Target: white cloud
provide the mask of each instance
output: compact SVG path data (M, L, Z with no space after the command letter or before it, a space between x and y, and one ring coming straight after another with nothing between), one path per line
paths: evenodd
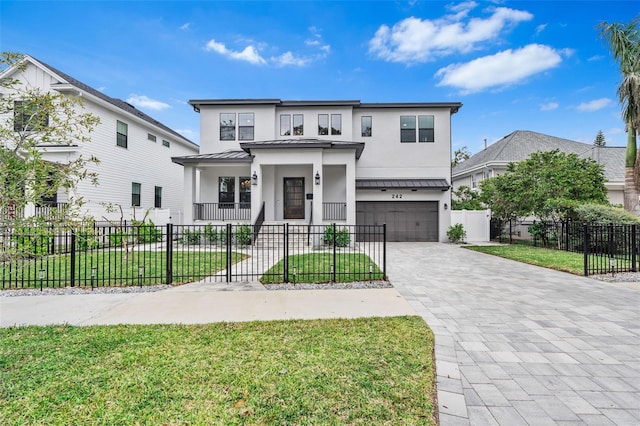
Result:
M451 9L455 14L447 15L442 18L432 20L410 17L403 20L390 27L386 25L380 26L375 35L369 42L369 52L377 57L386 61L408 63L425 62L458 52L466 52L476 49L480 44L496 38L505 30L523 21L531 20L534 16L529 12L500 7L492 9L492 14L487 18L472 18L465 22L469 11L478 4L472 1L459 4Z
M600 110L609 106L612 102L612 100L608 98L602 98L594 100L588 102L584 102L578 105L577 110L585 112L591 112Z
M188 22L184 24L179 27L180 30L186 30L190 29L191 23Z
M452 64L437 71L435 77L442 77L438 86L451 86L459 89L464 93L472 93L481 91L488 88L515 84L531 76L558 66L562 60L561 52L548 46L536 44L531 44L516 50L509 49L489 56L481 57L466 63Z
M145 108L153 110L161 110L165 109L170 108L170 105L161 101L155 100L143 95L131 94L126 101L132 105L138 107Z
M588 58L587 61L598 61L604 59L604 56L600 55L595 55Z
M205 46L205 50L215 52L231 59L243 61L251 63L255 65L262 65L266 64L266 60L260 56L257 49L254 46L250 45L246 47L241 51L228 50L223 43L217 42L212 38Z
M546 29L547 25L548 24L541 24L537 26L535 30L536 35L540 34L542 32Z
M560 105L556 102L550 102L540 105L540 111L551 111L557 109L559 106Z
M283 54L275 57L271 57L271 61L278 66L296 66L300 67L304 66L309 63L309 59L299 57L295 57L291 51L288 51Z

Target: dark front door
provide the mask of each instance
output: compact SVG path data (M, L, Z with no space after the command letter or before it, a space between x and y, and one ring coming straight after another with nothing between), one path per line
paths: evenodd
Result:
M301 178L284 178L284 219L305 219L305 213L304 178L300 177Z

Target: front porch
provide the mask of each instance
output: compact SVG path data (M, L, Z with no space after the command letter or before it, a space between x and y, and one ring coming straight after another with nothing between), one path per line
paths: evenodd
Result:
M251 223L252 217L251 203L193 203L193 221ZM347 218L347 202L322 202L322 221L331 221L346 222Z

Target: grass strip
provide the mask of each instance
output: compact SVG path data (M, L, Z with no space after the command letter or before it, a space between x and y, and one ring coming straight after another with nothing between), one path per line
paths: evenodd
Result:
M208 324L204 325L133 325L77 327L69 326L5 328L0 335L0 424L226 424L380 424L433 425L435 385L432 332L420 317L381 318Z
M299 283L319 283L330 282L334 279L331 272L334 261L333 253L311 253L300 255L293 255L289 257L288 272L290 282ZM337 253L336 257L335 268L336 282L349 282L375 280L383 280L383 273L368 255L360 253ZM282 260L271 268L260 278L260 282L264 284L280 283L284 281L284 261Z
M497 256L521 262L578 275L583 275L584 271L584 258L583 254L542 248L524 245L493 245L489 246L463 246L467 249Z

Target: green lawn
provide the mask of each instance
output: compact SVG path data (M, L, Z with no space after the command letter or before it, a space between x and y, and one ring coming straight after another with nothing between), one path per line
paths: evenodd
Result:
M493 245L489 246L464 246L468 249L526 263L566 272L578 275L584 275L584 258L583 254L557 250L548 249L523 245Z
M303 283L322 283L332 281L331 266L333 262L333 253L310 253L302 255L293 255L289 257L288 273L290 282ZM336 258L336 282L349 282L375 280L384 280L383 273L368 255L360 253L337 253ZM283 281L284 263L282 260L266 272L259 280L264 284L279 283Z
M95 267L95 275L93 280L95 285L146 285L162 283L166 274L166 254L162 251L135 251L130 253L126 262L123 258L123 250L99 250L87 252L79 252L76 256L76 286L91 286L92 267ZM70 284L71 276L71 255L53 255L25 261L0 264L0 279L16 283L21 287L40 287L40 270L44 271L44 286L64 287ZM173 251L173 265L174 283L188 282L212 275L225 268L226 256L224 252L204 251ZM233 252L231 261L235 263L249 257L244 254Z
M211 324L207 325L107 326L77 327L63 326L8 328L0 333L0 424L158 424L289 424L434 425L435 385L432 333L420 316L343 320L285 321Z

